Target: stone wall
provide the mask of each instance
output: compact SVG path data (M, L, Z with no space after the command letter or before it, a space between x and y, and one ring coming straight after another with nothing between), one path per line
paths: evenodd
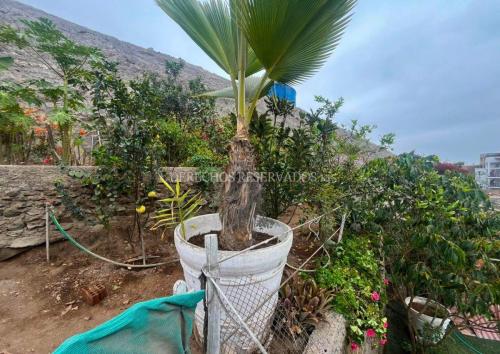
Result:
M0 165L0 261L11 257L29 248L45 242L45 206L47 202L51 203L54 207L63 227L67 230L85 229L89 227L85 220L78 220L67 207L67 203L63 203L61 191L56 189L56 182L63 182L65 197L69 202L82 209L85 215L93 215L93 205L91 201L91 192L82 186L79 179L70 176L82 171L87 173L93 171L94 167L89 166L83 167L68 167L63 170L57 166L31 165L27 166L17 165ZM182 181L190 182L195 172L194 168L165 168L165 174L174 180L178 178Z

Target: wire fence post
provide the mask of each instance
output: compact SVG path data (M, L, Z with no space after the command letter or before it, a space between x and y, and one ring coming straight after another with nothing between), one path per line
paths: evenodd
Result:
M47 203L46 202L45 209L45 224L46 242L46 258L47 262L50 262L50 252L49 247L50 249L49 230L49 208Z
M220 354L220 304L216 289L214 285L211 281L207 281L206 288L206 294L208 306L208 312L204 315L208 316L208 326L207 335L205 339L207 343L207 354ZM217 252L218 254L218 242L217 235L213 234L205 235L205 247L206 251L208 276L213 278L214 282L218 283L219 270Z

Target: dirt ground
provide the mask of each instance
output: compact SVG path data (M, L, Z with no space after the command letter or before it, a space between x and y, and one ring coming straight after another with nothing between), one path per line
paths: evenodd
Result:
M115 316L135 303L149 299L171 295L174 282L183 278L182 270L178 262L165 266L138 271L117 267L89 256L78 250L68 242L63 241L51 245L51 260L48 264L45 259L45 247L38 247L7 261L0 263L0 354L50 353L67 338L73 335L90 329ZM137 242L129 244L124 220L113 224L109 231L99 228L90 228L89 232L81 234L76 233L72 235L80 242L95 252L112 259L123 261L139 255L140 251ZM176 258L176 253L171 234L162 241L158 235L147 235L146 240L148 255L158 255L154 262ZM314 241L295 231L294 244L289 262L297 266L315 250ZM81 300L80 286L100 283L106 286L108 296L99 304L91 306ZM297 215L293 221L299 220Z
M75 334L92 328L118 314L135 303L149 299L171 295L174 281L182 278L182 271L178 263L166 266L137 271L120 268L93 258L78 250L68 242L59 242L51 246L51 260L48 264L45 259L45 247L38 247L7 261L0 263L0 353L49 353L68 337ZM82 235L73 235L82 243L97 253L116 260L125 260L139 255L140 248L127 242L127 232L117 223L111 227L111 232L102 229ZM106 286L108 296L100 303L94 306L89 306L80 299L80 286L100 283ZM161 240L153 235L147 242L148 255L162 255L162 259L176 258L174 246L171 239Z

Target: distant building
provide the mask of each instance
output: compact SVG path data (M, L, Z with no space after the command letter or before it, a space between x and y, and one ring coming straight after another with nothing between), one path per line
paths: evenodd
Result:
M480 165L475 170L475 176L476 180L481 187L485 189L500 189L500 153L486 153L480 155Z

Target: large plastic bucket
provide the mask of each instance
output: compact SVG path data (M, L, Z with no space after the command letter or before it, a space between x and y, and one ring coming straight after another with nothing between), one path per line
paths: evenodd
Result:
M273 236L278 236L279 240L277 244L267 247L248 251L221 263L219 267L220 287L236 310L253 331L261 343L266 342L269 336L268 331L277 302L279 288L283 272L293 239L293 232L289 226L279 221L264 217L257 217L253 231L261 232ZM209 214L188 219L185 223L186 239L182 236L180 225L176 227L174 235L176 249L179 254L181 263L189 290L199 290L201 269L206 263L206 254L204 248L192 244L187 241L194 236L222 230L221 222L218 214ZM229 309L223 306L221 313L221 340L225 343L224 348L232 347L245 350L250 350L255 347L250 338L236 321L228 313ZM204 314L203 304L199 303L196 309L196 326L200 334L202 334ZM219 260L236 253L235 251L219 251L218 256Z

